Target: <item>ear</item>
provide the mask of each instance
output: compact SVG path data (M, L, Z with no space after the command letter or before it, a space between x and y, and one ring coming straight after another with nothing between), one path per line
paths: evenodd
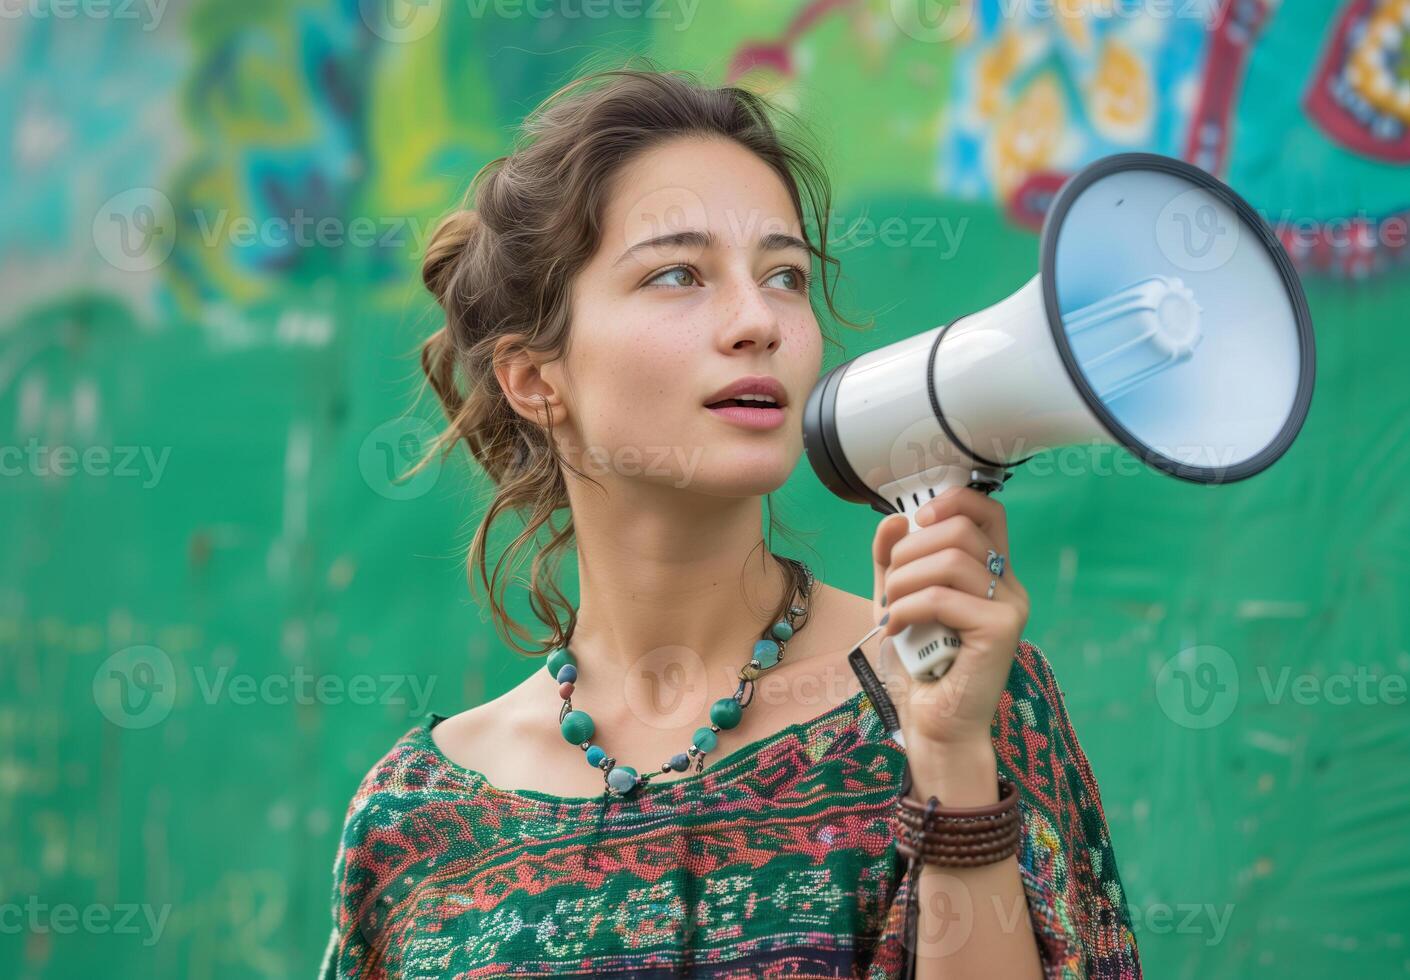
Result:
M515 412L539 425L561 425L566 418L566 408L560 392L559 372L553 370L547 355L525 349L522 345L520 335L510 334L499 339L494 348L494 371L499 384Z

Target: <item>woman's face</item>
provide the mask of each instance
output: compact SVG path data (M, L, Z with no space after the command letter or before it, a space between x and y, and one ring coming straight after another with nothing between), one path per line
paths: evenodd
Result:
M557 364L573 445L563 447L574 464L602 483L618 478L641 479L718 496L760 495L777 489L789 477L801 453L801 411L822 364L822 337L808 298L810 259L794 207L783 182L763 161L736 143L720 138L678 137L640 155L619 173L605 211L600 247L575 280L572 292L572 319L566 357ZM730 384L749 378L765 381L750 388L766 392L771 378L779 405L709 407Z

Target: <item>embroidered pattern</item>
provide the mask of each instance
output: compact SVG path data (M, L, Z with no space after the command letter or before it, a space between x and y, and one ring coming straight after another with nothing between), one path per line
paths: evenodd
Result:
M904 777L905 751L888 735L871 701L861 692L818 717L743 747L696 775L646 787L630 798L574 799L492 786L481 774L446 761L430 737L437 715L407 732L369 772L351 801L334 869L334 927L320 973L321 979L590 976L753 978L768 976L900 979L908 958L902 941L908 887L892 807ZM1140 966L1096 784L1067 717L1062 695L1041 650L1023 640L995 718L993 736L1001 772L1020 785L1024 840L1018 860L1047 977L1137 980Z

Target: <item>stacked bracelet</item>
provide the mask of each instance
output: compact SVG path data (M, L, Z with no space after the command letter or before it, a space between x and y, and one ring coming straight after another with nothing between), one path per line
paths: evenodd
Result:
M897 841L898 850L907 858L917 858L928 864L955 867L974 867L1002 861L1018 852L1021 834L1017 787L1013 782L1001 777L999 781L1000 800L995 804L964 808L941 807L938 798L932 795L925 804L905 795L897 798L896 809L902 832Z

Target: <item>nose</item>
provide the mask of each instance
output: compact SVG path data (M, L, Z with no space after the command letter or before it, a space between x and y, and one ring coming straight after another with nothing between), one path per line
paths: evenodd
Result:
M724 324L720 337L721 349L726 352L756 350L774 351L778 348L781 338L780 322L776 311L761 286L748 277L744 277L727 290L722 298L727 306L727 314L721 318Z

